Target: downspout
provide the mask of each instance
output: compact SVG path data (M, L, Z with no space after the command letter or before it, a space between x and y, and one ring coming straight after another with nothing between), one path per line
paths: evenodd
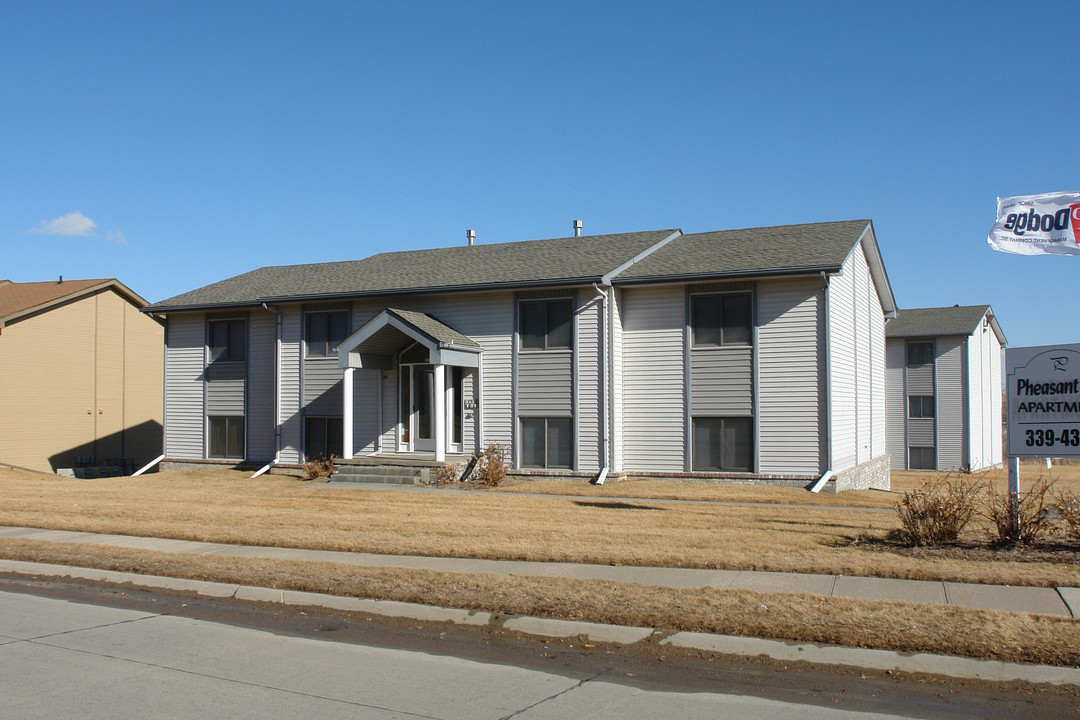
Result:
M608 310L608 295L594 282L592 286L600 302L600 321L601 327L597 329L600 340L599 352L601 356L600 369L601 375L598 389L602 397L599 404L602 409L604 416L601 425L603 466L593 483L597 485L603 485L610 468L610 437L609 426L610 412L609 408L610 396L608 389L608 370L609 354L607 346L608 342L608 335L607 328L611 326L607 318Z
M256 478L268 471L280 461L281 441L281 399L280 395L281 383L281 361L282 315L280 309L272 309L265 302L261 305L266 311L276 313L275 332L275 454L272 460L253 474L251 478Z
M823 270L820 274L824 284L823 293L824 306L823 310L824 322L824 361L825 383L824 393L825 417L825 434L824 451L826 471L810 488L811 492L818 493L833 475L831 467L832 459L832 453L831 442L832 438L831 369L830 316L829 293L829 278Z

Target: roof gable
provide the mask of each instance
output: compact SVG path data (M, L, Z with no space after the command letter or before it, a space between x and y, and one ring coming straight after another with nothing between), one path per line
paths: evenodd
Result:
M89 279L85 280L74 280L24 283L0 282L0 324L11 322L21 317L45 310L55 305L73 300L103 290L112 288L135 306L141 308L146 305L146 301L117 280L113 279Z

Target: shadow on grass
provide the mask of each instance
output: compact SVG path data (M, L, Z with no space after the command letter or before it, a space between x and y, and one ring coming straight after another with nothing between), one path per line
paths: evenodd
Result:
M648 510L666 510L666 508L635 504L618 501L591 501L575 500L571 501L576 505L584 507L594 507L608 509Z

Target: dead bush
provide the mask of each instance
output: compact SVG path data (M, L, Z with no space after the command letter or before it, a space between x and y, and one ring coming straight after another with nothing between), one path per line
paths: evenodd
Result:
M477 460L474 472L472 476L482 485L493 487L499 486L506 477L508 468L505 459L505 450L500 443L490 443L480 456L474 456Z
M307 480L312 480L324 477L328 477L333 473L335 456L332 453L329 458L322 456L308 461L304 463L301 475L302 479Z
M983 492L983 486L979 483L973 483L958 475L949 475L942 479L927 481L920 489L906 492L901 500L896 503L896 508L901 524L899 535L902 541L911 546L936 546L956 541L962 531L975 514L978 501Z
M1054 529L1047 500L1052 497L1051 484L1040 477L1038 481L1016 499L1008 492L990 492L985 516L992 524L996 534L992 536L992 544L1000 546L1031 545L1051 533Z
M430 482L434 485L448 485L456 483L460 476L460 467L450 464L441 464L433 467L430 476Z
M1054 496L1058 509L1058 513L1064 525L1064 532L1067 537L1076 540L1080 540L1080 495L1063 491Z

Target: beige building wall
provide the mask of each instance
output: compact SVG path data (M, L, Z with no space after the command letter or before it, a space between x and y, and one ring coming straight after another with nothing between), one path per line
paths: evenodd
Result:
M115 291L108 289L12 322L0 331L0 462L46 472L62 467L74 467L77 456L93 455L99 465L107 458L128 457L142 464L159 455L161 446L163 329L157 321L143 314Z

